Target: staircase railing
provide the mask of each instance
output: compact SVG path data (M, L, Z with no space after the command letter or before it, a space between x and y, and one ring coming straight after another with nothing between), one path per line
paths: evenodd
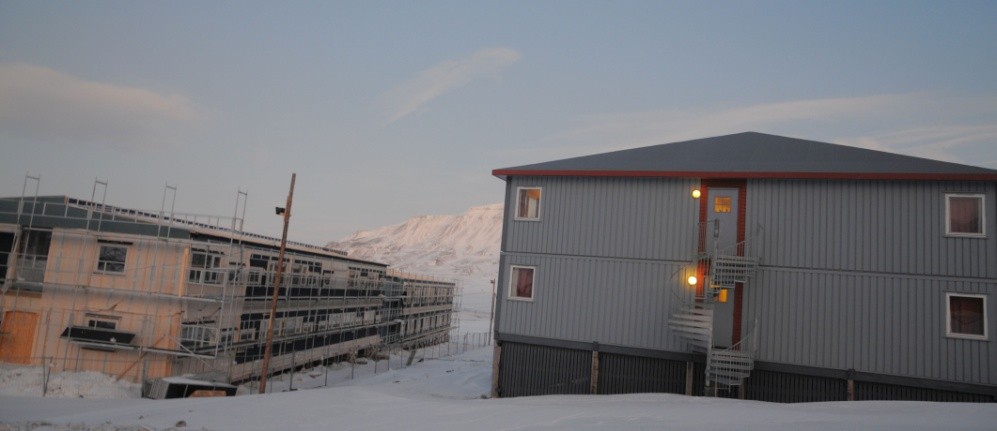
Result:
M740 386L745 378L749 377L756 357L759 343L758 321L756 320L752 328L739 342L726 349L711 349L707 358L706 371L706 381L708 387L711 382L715 382L718 388L728 389L734 386Z
M750 375L758 347L758 325L757 321L738 343L728 348L713 348L713 319L714 305L718 300L718 296L723 289L732 289L739 283L747 283L757 269L762 251L762 227L758 225L745 235L745 240L723 248L716 248L720 227L717 219L697 223L697 249L692 264L700 271L705 265L709 267L708 274L704 274L701 292L690 295L689 291L681 288L687 286L683 275L672 292L675 298L668 323L673 333L684 339L693 351L706 353L706 390L708 394L715 394L717 389L738 386ZM712 250L708 246L711 235L714 240Z
M722 289L730 289L735 287L736 283L746 283L756 270L761 253L761 237L762 229L759 224L748 234L744 240L732 245L722 248L715 249L712 253L706 255L700 254L701 258L710 261L710 271L708 283L704 295L707 302L713 302L716 297Z

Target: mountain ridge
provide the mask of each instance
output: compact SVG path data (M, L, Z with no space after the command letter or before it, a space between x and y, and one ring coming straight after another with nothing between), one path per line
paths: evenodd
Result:
M424 215L414 217L400 223L356 232L338 241L331 241L327 245L332 248L346 251L349 256L388 264L392 269L447 280L454 280L463 289L463 311L488 313L492 289L491 281L497 277L503 212L503 203L474 206L460 215Z

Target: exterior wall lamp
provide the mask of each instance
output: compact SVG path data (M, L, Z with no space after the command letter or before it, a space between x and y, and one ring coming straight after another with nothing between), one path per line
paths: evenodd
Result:
M687 279L688 284L692 286L696 286L698 283L698 278L694 275L690 275Z
M694 199L699 199L701 196L701 191L697 188L696 188L692 190L691 194Z

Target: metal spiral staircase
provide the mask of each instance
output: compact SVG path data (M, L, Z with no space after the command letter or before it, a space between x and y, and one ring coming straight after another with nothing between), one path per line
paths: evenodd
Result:
M679 307L670 314L669 325L672 331L684 339L693 352L706 354L706 394L715 395L717 389L729 389L741 385L742 381L749 376L754 366L754 359L757 348L757 322L743 335L738 343L728 347L715 347L714 340L715 305L724 301L728 292L733 292L737 284L745 285L757 270L759 252L752 242L752 237L727 248L698 253L693 263L698 268L708 268L706 279L702 281L702 288L690 301L687 295L680 295ZM714 245L720 229L715 219L700 225L700 238L704 240L707 227L713 227ZM757 237L757 229L752 236Z

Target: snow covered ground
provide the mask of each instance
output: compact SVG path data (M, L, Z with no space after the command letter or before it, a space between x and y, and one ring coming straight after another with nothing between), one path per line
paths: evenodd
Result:
M61 374L50 376L48 397L41 398L41 369L0 369L0 431L15 430L316 430L339 429L386 430L454 430L503 429L507 430L646 429L706 430L997 430L997 404L902 402L852 402L781 404L660 394L641 394L606 396L558 396L488 399L492 364L492 349L482 348L451 357L448 353L466 350L454 345L420 351L412 366L405 367L408 357L396 355L385 361L351 364L345 363L279 376L270 382L271 394L230 397L169 400L119 399L137 394L137 386L119 383L97 373ZM490 281L497 270L501 205L474 208L460 216L427 216L375 232L360 232L339 244L364 257L389 263L403 270L459 279L465 287L461 317L461 333L484 333L487 329L491 295Z
M744 430L797 429L819 430L993 430L997 421L997 404L977 404L909 402L846 402L795 404L781 404L660 394L642 394L603 396L560 396L484 399L490 385L491 349L483 348L450 358L427 360L410 367L343 381L330 387L260 395L176 400L47 398L1 395L0 405L0 430L134 429L251 430L325 430L330 429L401 430L542 429L546 430L615 429Z

